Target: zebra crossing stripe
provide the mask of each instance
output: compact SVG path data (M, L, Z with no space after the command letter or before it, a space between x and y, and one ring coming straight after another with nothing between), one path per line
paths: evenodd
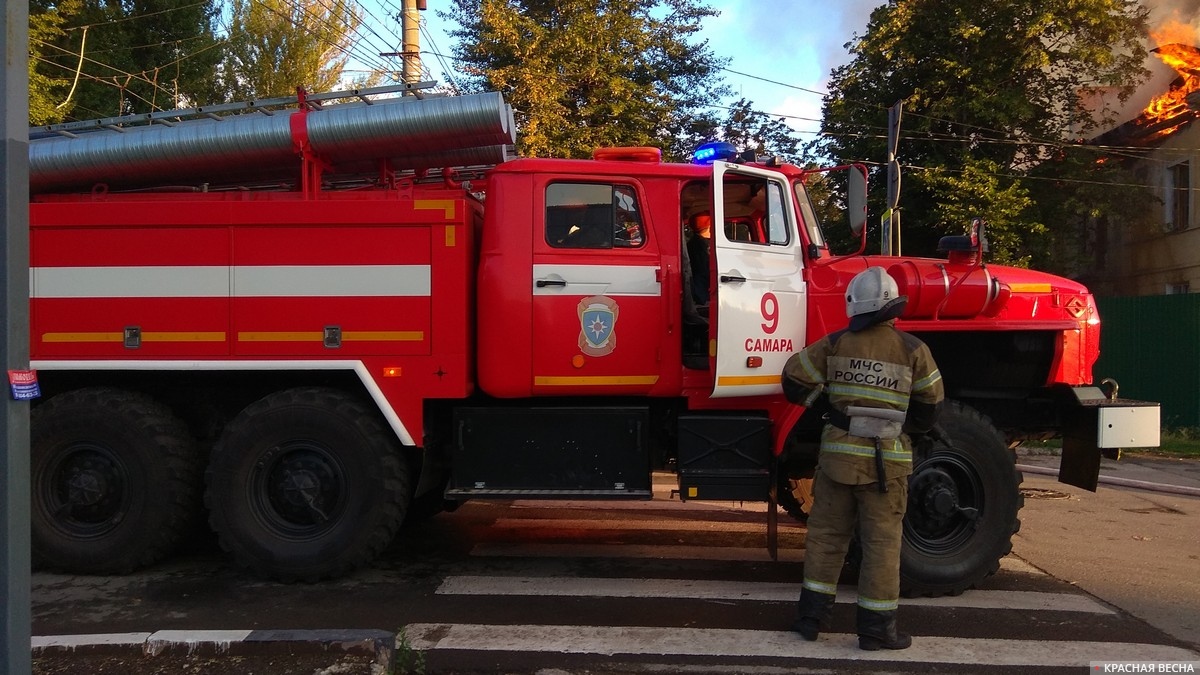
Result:
M448 576L435 592L440 595L553 596L623 598L659 598L775 602L794 602L800 593L800 583L775 583L701 580L502 576L463 576ZM975 609L997 609L1027 611L1061 611L1111 615L1115 612L1085 595L1021 591L977 591L951 597L903 599L900 603L906 607L945 607ZM855 603L855 590L843 588L839 590L836 601L840 603Z
M1086 667L1093 661L1131 662L1140 661L1200 661L1200 654L1178 647L1136 643L1053 641L915 636L913 646L903 651L860 651L855 634L823 634L817 642L807 642L792 632L725 629L647 627L611 627L568 625L503 625L415 623L404 627L409 646L418 651L441 650L563 653L567 654L729 657L748 657L984 665L993 666Z

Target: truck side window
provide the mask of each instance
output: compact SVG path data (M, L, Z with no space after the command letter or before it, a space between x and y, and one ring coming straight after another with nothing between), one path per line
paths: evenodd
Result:
M775 181L756 180L743 182L730 182L725 185L725 233L729 240L759 244L786 245L790 242L790 227L786 214L783 187Z
M776 245L786 245L790 242L789 229L785 213L783 194L781 185L771 181L767 186L767 211L766 215L769 243Z
M644 240L644 232L635 190L632 186L586 183L553 183L546 187L546 242L554 248L606 249L640 247Z

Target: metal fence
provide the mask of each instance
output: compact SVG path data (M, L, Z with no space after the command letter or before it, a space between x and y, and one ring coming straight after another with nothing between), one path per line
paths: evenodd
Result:
M1113 377L1120 385L1119 397L1160 402L1163 428L1200 427L1200 294L1180 294L1176 295L1096 298L1101 320L1100 357L1093 370L1096 383L1106 377Z

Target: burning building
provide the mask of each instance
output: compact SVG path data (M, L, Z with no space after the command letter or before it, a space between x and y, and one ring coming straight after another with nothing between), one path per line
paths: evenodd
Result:
M1110 149L1110 154L1101 160L1116 159L1131 164L1141 181L1150 186L1162 202L1161 218L1155 218L1159 226L1149 231L1132 231L1122 223L1095 223L1089 238L1090 255L1101 268L1091 282L1097 293L1120 295L1157 295L1200 291L1200 220L1196 216L1195 193L1200 183L1191 166L1200 160L1200 124L1193 124L1200 115L1200 31L1179 22L1173 22L1151 35L1158 45L1150 51L1177 74L1164 91L1157 92L1137 115L1090 142Z

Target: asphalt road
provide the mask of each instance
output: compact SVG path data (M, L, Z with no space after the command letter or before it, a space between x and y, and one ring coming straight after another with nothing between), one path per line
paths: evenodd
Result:
M1105 460L1102 473L1120 483L1160 485L1162 489L1137 489L1102 483L1095 493L1058 483L1053 477L1025 472L1026 503L1021 512L1023 527L1014 539L1014 553L1044 571L1134 615L1200 651L1200 461L1131 456L1117 462ZM1022 457L1020 463L1057 468L1057 457ZM1169 491L1170 487L1183 487L1197 496Z
M281 638L254 646L230 635L286 635L286 630L400 635L398 653L428 673L754 673L831 672L967 673L1084 672L1093 661L1190 662L1200 672L1195 607L1200 601L1196 540L1200 498L1103 488L1096 494L1077 491L1042 476L1027 476L1028 496L1015 552L980 588L957 597L903 601L902 626L915 635L914 647L902 652L860 652L853 635L854 587L842 588L829 632L810 644L789 632L802 568L804 529L781 518L781 559L773 563L766 554L763 505L680 503L663 494L651 502L535 502L475 503L405 530L379 563L346 579L314 585L288 585L254 580L228 565L207 541L196 541L192 551L145 572L127 577L88 577L35 574L32 591L36 673L311 673L356 675L380 670L369 653L345 653L342 645ZM97 642L95 635L133 635L124 646L70 648L53 645ZM139 647L155 640L165 647L155 656L142 656Z

